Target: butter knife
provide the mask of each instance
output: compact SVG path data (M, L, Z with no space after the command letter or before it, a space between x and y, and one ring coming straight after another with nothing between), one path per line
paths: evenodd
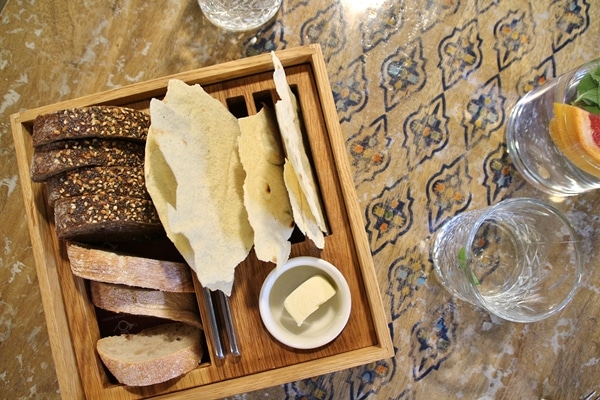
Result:
M240 356L239 346L237 341L237 337L234 325L229 302L229 298L221 291L217 291L216 295L218 299L221 312L223 319L225 331L229 347L229 353L234 356Z
M209 331L209 335L215 356L219 359L224 359L225 357L224 351L220 336L219 331L215 309L211 292L208 288L203 288L203 293L204 301L206 306L206 310L208 318L208 326L206 327Z

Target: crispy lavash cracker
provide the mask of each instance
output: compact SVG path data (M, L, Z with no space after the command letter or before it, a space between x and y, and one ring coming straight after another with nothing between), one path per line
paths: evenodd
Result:
M237 120L219 101L213 98L198 85L189 86L180 80L169 80L167 93L163 101L152 99L150 106L151 124L147 140L145 167L146 184L168 236L197 275L201 284L212 290L220 290L229 296L232 289L235 267L246 258L253 244L253 233L243 201L243 182L245 174L239 158L237 142L240 132Z
M299 229L320 248L324 248L324 232L328 231L324 216L319 199L316 183L303 141L297 101L289 86L282 64L273 51L272 58L275 70L273 76L277 93L280 99L276 102L275 107L277 118L287 157L284 167L284 177L293 211L294 220Z
M291 249L291 244L288 240L294 230L294 223L291 206L283 176L283 167L284 159L278 138L279 134L273 112L266 105L256 114L238 120L241 131L239 142L240 158L246 174L243 187L244 191L244 203L247 210L250 223L254 231L254 247L257 258L263 261L272 262L278 267L282 265L288 260Z

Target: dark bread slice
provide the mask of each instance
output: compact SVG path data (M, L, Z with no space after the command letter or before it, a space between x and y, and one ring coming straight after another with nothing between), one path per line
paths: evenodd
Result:
M141 240L164 236L164 231L153 203L149 200L115 196L86 195L56 200L54 208L56 233L59 239L82 241L124 241Z
M89 138L121 138L145 142L150 124L150 116L144 112L124 107L108 106L92 106L88 107L68 109L38 116L34 121L32 138L34 148L59 140Z
M36 148L33 155L31 170L31 177L33 181L39 182L47 180L51 176L67 171L82 167L101 166L107 167L112 166L136 166L143 167L145 144L115 139L95 139L67 140L55 142Z
M46 180L47 188L47 197L48 203L51 207L59 198L71 197L94 194L104 196L108 195L146 199L151 200L145 186L144 173L144 168L137 166L130 167L118 166L113 167L88 167L80 168L68 171L52 176Z

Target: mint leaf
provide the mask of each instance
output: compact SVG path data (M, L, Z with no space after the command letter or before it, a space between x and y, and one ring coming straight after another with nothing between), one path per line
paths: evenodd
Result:
M586 92L593 89L598 87L598 83L590 73L588 73L582 78L577 87L577 91L578 97L579 97Z
M578 98L575 101L576 104L582 102L586 104L591 106L600 104L600 87L594 87L580 94Z
M459 251L457 257L460 268L464 271L468 270L467 269L467 263L466 250L463 246ZM472 271L470 271L473 282L476 286L477 286L481 285L478 279Z
M466 268L466 249L463 247L459 250L458 255L458 261L461 268L461 269L465 270Z
M577 97L572 104L582 108L591 113L600 114L600 67L599 67L589 72L582 78L577 87Z
M583 104L578 106L584 109L590 113L595 114L599 114L600 116L600 106L596 105L589 105Z
M596 68L598 69L592 71L589 73L591 78L598 83L600 83L600 67Z

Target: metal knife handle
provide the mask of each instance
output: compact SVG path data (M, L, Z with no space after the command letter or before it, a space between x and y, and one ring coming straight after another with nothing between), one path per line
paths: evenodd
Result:
M232 355L236 356L240 356L240 352L237 340L237 338L233 321L228 297L221 291L217 291L217 296L219 300L220 308L222 314L225 327L225 331L228 339L229 351Z
M225 356L219 332L215 310L211 293L210 289L203 288L204 301L206 305L206 309L208 317L208 328L210 332L209 337L213 339L211 341L215 356L219 359L224 359Z

